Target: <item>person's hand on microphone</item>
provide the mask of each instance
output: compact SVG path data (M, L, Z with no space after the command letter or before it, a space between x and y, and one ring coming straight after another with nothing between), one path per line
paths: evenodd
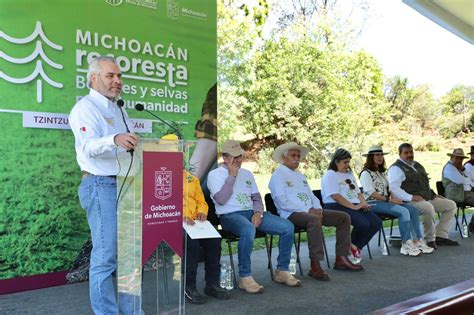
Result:
M118 146L125 148L127 151L130 150L134 149L137 144L139 140L138 136L132 133L123 133L121 134L117 134L114 138L114 143Z

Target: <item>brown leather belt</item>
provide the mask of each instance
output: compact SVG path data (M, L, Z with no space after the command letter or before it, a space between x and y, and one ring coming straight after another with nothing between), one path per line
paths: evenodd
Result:
M82 178L80 179L83 179L90 175L94 176L98 176L93 174L92 174L86 171L82 171ZM103 177L110 177L116 179L116 176L114 175L106 175Z

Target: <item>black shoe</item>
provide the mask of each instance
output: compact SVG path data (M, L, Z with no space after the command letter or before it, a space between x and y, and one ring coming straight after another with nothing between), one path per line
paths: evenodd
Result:
M226 289L224 289L217 285L212 285L210 286L206 286L204 290L204 293L209 296L213 297L220 300L227 300L231 297L230 296Z
M435 241L431 241L426 243L427 245L428 246L436 250L437 250L437 245Z
M187 288L185 291L185 296L187 301L193 304L201 305L205 303L206 301L205 297L200 294L195 288L189 289L191 288Z
M451 240L447 238L436 237L436 244L440 246L459 246L459 243L456 241Z

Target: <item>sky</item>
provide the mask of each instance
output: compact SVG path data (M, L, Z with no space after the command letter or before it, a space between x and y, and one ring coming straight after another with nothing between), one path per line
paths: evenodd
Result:
M445 94L454 86L460 84L474 86L474 46L463 40L420 14L399 0L370 0L372 14L357 41L357 45L372 54L379 62L383 69L384 74L389 77L396 75L407 77L410 86L429 84L435 97L439 97Z

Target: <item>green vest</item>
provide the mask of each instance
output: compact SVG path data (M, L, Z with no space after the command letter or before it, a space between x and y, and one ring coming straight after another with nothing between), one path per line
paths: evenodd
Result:
M456 202L464 202L464 185L462 184L457 184L448 179L448 178L444 177L444 169L446 165L451 164L448 160L448 163L443 167L442 178L442 182L445 189L445 197L452 200Z
M416 170L415 172L412 168L398 159L392 166L396 166L400 168L404 173L406 178L402 183L401 188L410 194L422 196L426 200L431 200L435 198L436 194L430 188L428 175L425 170L423 166L415 161L413 166Z

